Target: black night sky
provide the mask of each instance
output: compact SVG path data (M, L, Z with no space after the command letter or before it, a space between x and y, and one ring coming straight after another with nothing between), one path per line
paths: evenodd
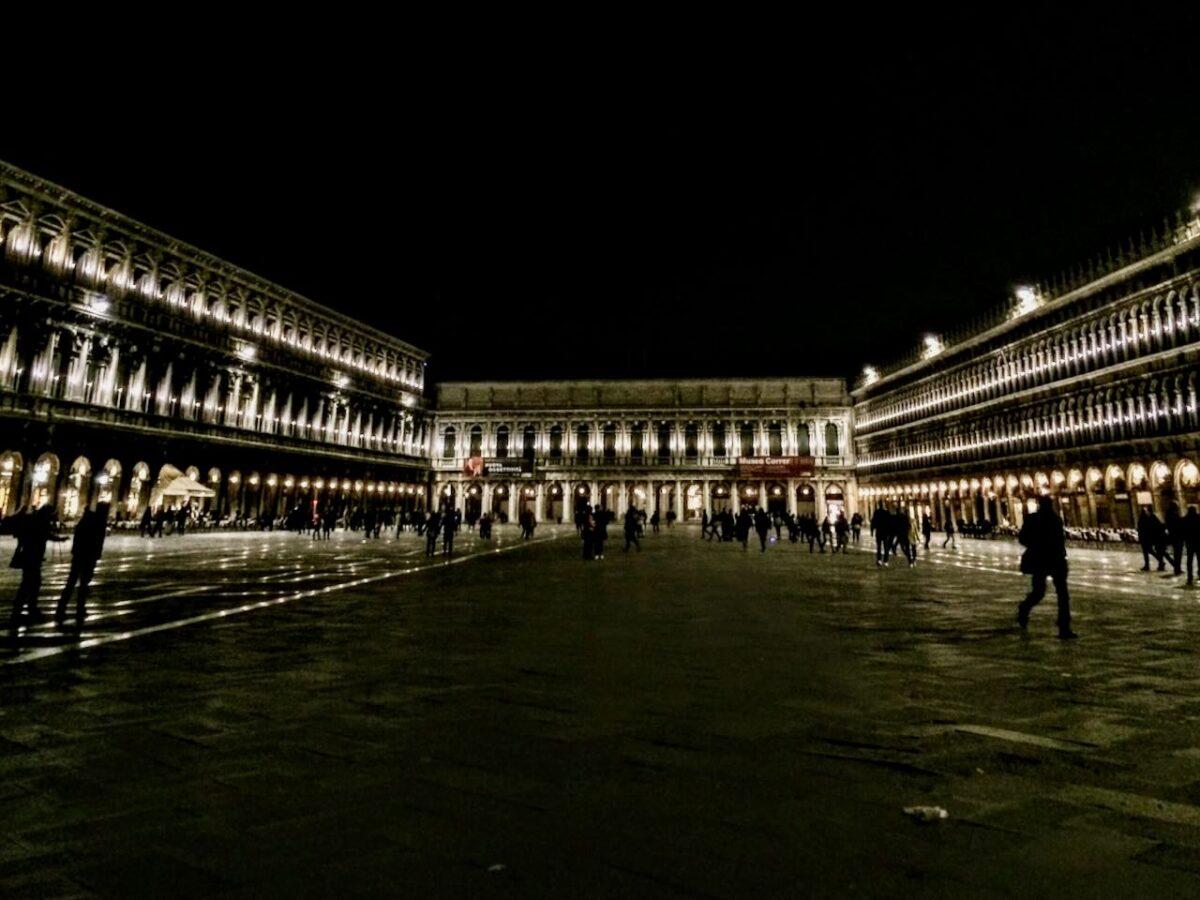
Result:
M101 115L91 137L78 111L0 137L1 157L432 351L431 379L857 374L864 363L884 364L916 347L922 332L948 332L1005 299L1016 283L1044 279L1190 203L1200 192L1200 96L1196 89L1196 22L1080 31L1068 20L1027 28L961 23L953 37L902 25L837 41L808 33L789 45L725 52L713 37L680 55L607 46L586 51L462 53L426 66L367 61L318 72L293 59L286 70L216 100L211 83L171 84L172 102L129 113L127 129Z

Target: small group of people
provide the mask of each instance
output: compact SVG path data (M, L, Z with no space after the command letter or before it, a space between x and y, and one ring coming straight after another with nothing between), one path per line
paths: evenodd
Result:
M145 538L164 537L168 525L172 528L174 534L184 535L192 519L193 513L192 503L189 501L176 508L170 509L161 504L153 511L148 504L144 511L139 526L139 535Z
M605 545L608 538L608 526L613 516L609 510L589 504L578 504L575 515L576 527L582 541L582 559L587 560L603 560ZM626 551L629 546L627 533Z
M1187 570L1187 585L1194 585L1194 568L1200 547L1200 517L1195 506L1190 506L1186 515L1181 515L1178 505L1172 501L1166 511L1165 522L1159 518L1149 506L1143 507L1137 523L1137 531L1144 562L1142 571L1151 571L1150 562L1152 558L1157 562L1157 571L1165 571L1169 562L1174 576L1183 574L1183 560L1186 552Z
M451 508L443 510L437 510L430 514L423 526L423 532L426 539L425 556L430 557L437 555L437 543L439 534L442 538L442 555L448 557L452 555L455 536L460 528L463 520L461 511ZM491 532L490 516L487 526L488 538Z

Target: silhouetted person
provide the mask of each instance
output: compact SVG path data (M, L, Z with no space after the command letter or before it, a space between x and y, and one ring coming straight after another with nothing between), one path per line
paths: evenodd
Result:
M892 514L890 524L891 533L897 549L903 556L911 568L915 563L915 549L911 543L911 523L908 513L904 508L900 507Z
M853 542L858 545L860 541L862 526L864 521L862 515L856 511L850 519L850 524Z
M843 512L839 511L833 524L833 527L836 540L832 552L836 553L840 550L843 554L848 553L848 542L847 538L850 527Z
M444 519L442 527L442 535L443 539L442 552L443 556L452 556L454 540L458 527L461 521L460 516L456 511L447 514Z
M426 548L425 555L432 558L436 552L438 534L441 527L442 517L440 512L436 511L430 515L428 519L424 524L424 529L426 540Z
M957 543L955 537L955 523L952 515L948 515L946 520L945 533L946 537L943 543L943 549L952 544L957 550Z
M41 571L48 541L64 541L66 539L53 534L54 509L47 504L34 511L27 511L12 518L12 533L17 537L17 547L9 567L21 570L21 581L15 596L11 616L12 625L17 625L23 613L30 622L44 621L45 617L38 608L37 603L42 581Z
M1175 502L1170 502L1166 513L1165 530L1165 536L1171 550L1170 558L1175 576L1182 574L1183 558L1183 553L1185 542L1185 537L1183 525L1183 518L1180 514L1179 507Z
M923 513L921 520L921 531L923 538L924 549L928 552L933 528L929 514Z
M1182 519L1181 529L1185 541L1187 556L1187 585L1191 586L1193 582L1193 565L1197 558L1197 554L1200 553L1200 517L1195 506L1190 506L1187 513Z
M753 527L753 516L747 508L744 508L739 511L736 521L736 528L737 538L742 544L744 550L748 550L748 543L749 535Z
M76 619L81 624L86 617L86 602L95 567L102 554L106 535L109 504L101 501L94 510L86 510L74 530L71 552L72 559L67 581L57 603L56 618L60 623L66 618L68 605L72 592L76 590Z
M870 521L870 529L876 544L876 562L877 566L887 565L891 547L891 519L884 506L878 505Z
M660 514L658 509L656 508L649 520L652 528L653 533L658 534L659 532Z
M608 536L607 528L608 530L609 515L608 511L604 509L596 509L594 516L595 521L593 539L595 559L604 559L604 546Z
M1166 567L1160 547L1163 543L1162 533L1163 529L1162 523L1152 512L1149 507L1143 507L1137 525L1138 536L1143 555L1144 563L1142 571L1150 571L1150 559L1152 555L1158 562L1158 571L1163 571Z
M141 537L153 537L153 512L148 504L141 517L139 533Z
M580 510L580 533L582 541L582 559L592 561L595 557L594 537L595 533L595 520L587 507Z
M760 508L754 513L754 528L758 535L760 542L761 552L765 552L769 532L771 524L770 518L764 510Z
M1031 610L1045 597L1047 577L1052 580L1055 588L1058 606L1057 626L1060 639L1071 639L1078 636L1071 630L1071 616L1067 583L1068 568L1066 555L1065 534L1062 521L1055 512L1050 497L1043 496L1038 499L1038 510L1027 516L1019 534L1019 541L1026 549L1021 558L1021 572L1032 577L1032 588L1026 599L1019 604L1017 618L1019 626L1024 630L1027 626Z
M624 552L628 552L631 545L635 547L638 552L640 552L640 542L638 537L639 523L639 518L638 511L631 506L627 511L624 517L624 535L625 541L624 548Z

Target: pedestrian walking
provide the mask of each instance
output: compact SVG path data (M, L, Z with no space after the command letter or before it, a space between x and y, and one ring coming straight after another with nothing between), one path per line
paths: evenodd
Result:
M876 508L870 521L870 529L876 544L876 556L875 560L877 566L887 566L891 548L891 518L884 506L880 504Z
M930 542L933 531L932 523L929 514L923 512L921 522L921 532L923 536L923 542L924 548L927 552L930 546Z
M594 515L595 522L593 536L594 555L597 560L604 559L604 549L608 536L609 511L602 508L596 508Z
M1172 565L1174 575L1182 575L1183 567L1183 556L1184 546L1186 542L1184 524L1177 503L1171 502L1167 509L1165 525L1166 539L1171 551L1169 558Z
M860 544L861 532L864 520L862 515L856 511L851 518L850 523L853 543L856 545Z
M21 570L21 580L14 598L11 616L11 625L15 628L20 622L22 614L29 623L44 621L45 616L38 607L38 599L42 582L42 566L48 542L58 542L66 539L55 534L53 529L54 515L53 507L46 505L32 511L27 510L11 518L12 532L17 539L17 546L9 566Z
M1139 542L1143 554L1144 564L1141 571L1150 571L1150 557L1156 558L1158 571L1165 571L1165 563L1161 549L1164 545L1162 522L1154 514L1149 507L1143 507L1137 525L1137 530Z
M954 520L952 515L948 515L946 520L945 533L946 536L942 546L946 549L947 545L952 545L954 549L957 549L956 537L955 536L956 532Z
M638 537L639 523L638 511L631 506L627 511L624 517L624 552L628 552L631 545L635 547L638 552L640 552L640 542Z
M771 523L770 518L764 510L760 508L754 513L754 527L760 541L761 548L761 552L765 553Z
M653 534L659 534L660 513L657 507L649 519L651 526Z
M1200 516L1197 512L1197 507L1189 506L1188 513L1182 518L1182 531L1185 541L1187 557L1187 586L1193 586L1193 565L1197 558L1197 554L1200 553Z
M72 558L67 580L58 601L55 618L60 624L66 619L68 605L73 591L76 595L75 613L77 622L82 624L86 616L86 603L95 567L102 554L106 535L110 504L105 502L99 502L94 510L86 510L74 530L71 551Z
M440 511L434 511L428 518L424 525L424 532L426 540L426 544L425 553L426 557L433 557L436 553L437 541L442 524L442 515Z
M1063 523L1054 510L1050 496L1043 496L1038 499L1038 510L1027 516L1019 534L1019 541L1026 549L1022 555L1020 566L1021 572L1032 577L1031 591L1018 607L1017 620L1023 632L1027 627L1031 610L1045 597L1047 577L1051 579L1055 589L1058 607L1057 625L1059 637L1064 640L1079 637L1071 628L1071 615L1067 583L1068 568Z
M582 558L587 561L595 559L595 547L594 543L595 527L595 520L589 508L584 507L580 512L580 534L582 541Z

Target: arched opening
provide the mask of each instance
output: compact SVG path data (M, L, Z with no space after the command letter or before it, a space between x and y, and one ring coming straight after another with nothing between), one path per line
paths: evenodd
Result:
M56 455L52 453L44 453L39 457L34 466L30 483L29 507L35 509L54 501L59 472L59 461Z
M18 488L23 467L23 460L20 453L13 451L7 451L0 458L0 518L11 515L17 511L18 503Z
M1178 494L1181 502L1181 506L1186 507L1200 504L1200 468L1191 459L1182 459L1177 467Z
M561 523L564 519L565 504L564 499L564 485L553 481L545 486L545 515L548 520Z
M525 427L522 434L522 457L526 460L532 461L535 457L536 453L536 429L531 425Z
M760 489L757 483L744 482L739 484L738 489L738 499L740 507L757 507L760 503Z
M827 486L825 493L825 502L827 514L831 522L835 521L837 517L845 515L845 499L843 489L841 485L837 483L833 483Z
M797 426L797 454L801 456L811 456L811 444L809 427L806 423L802 423Z
M66 484L59 495L59 518L66 523L77 519L88 506L88 496L91 486L91 464L85 456L78 456L67 473Z
M453 426L447 426L443 432L442 458L451 459L455 457L456 451L456 432Z
M704 500L701 486L697 484L691 484L686 487L684 495L684 516L685 520L700 520L704 509Z
M787 513L787 501L786 486L779 482L772 482L767 484L766 488L767 492L767 509L770 514L782 516Z
M815 516L816 510L816 494L812 484L808 482L801 482L796 487L796 507L798 516Z
M509 428L505 425L501 425L496 429L495 442L495 458L507 458L509 453Z
M711 491L710 504L714 515L721 514L731 510L732 506L731 493L731 488L728 482L718 482L712 486Z
M479 424L471 427L469 434L469 457L474 458L482 457L482 428Z
M463 515L465 521L472 527L483 514L483 485L478 482L473 482L465 487Z
M115 500L119 495L121 472L121 463L114 459L109 459L104 465L96 477L96 503L114 504Z

